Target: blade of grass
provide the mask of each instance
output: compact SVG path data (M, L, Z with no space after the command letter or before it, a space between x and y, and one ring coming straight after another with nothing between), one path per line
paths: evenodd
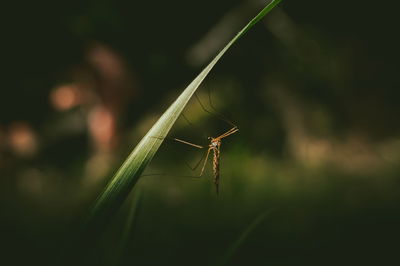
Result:
M222 266L227 265L228 262L232 257L235 252L250 234L272 211L273 210L269 210L264 212L256 218L253 222L249 224L238 238L237 240L233 242L231 246L230 246L217 264L218 266Z
M141 202L141 193L140 189L138 190L141 187L136 187L134 191L131 192L135 192L129 200L131 201L129 207L128 212L128 216L126 220L123 232L122 231L121 241L118 247L117 252L116 261L115 265L121 265L121 264L123 257L128 245L128 243L133 234L132 232L132 228L137 219L138 211L139 206Z
M113 215L118 209L138 180L147 165L153 157L173 125L196 90L214 66L230 47L252 27L277 5L282 0L273 0L240 31L217 55L185 89L153 126L134 149L116 173L97 200L89 215L86 225L86 227L98 227L106 224Z

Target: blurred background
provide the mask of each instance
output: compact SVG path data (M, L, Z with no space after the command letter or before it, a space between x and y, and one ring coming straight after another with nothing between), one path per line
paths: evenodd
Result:
M192 172L186 165L194 165L203 155L203 151L167 139L133 191L133 195L140 195L130 234L120 233L132 206L127 202L104 237L94 245L94 253L84 265L212 265L228 259L227 265L398 265L398 240L400 236L400 168L399 81L396 70L399 59L395 8L370 1L350 1L343 5L329 1L285 1L236 43L215 67L198 91L199 100L209 110L214 109L239 127L239 132L223 140L221 154L221 178L220 195L215 195L210 163L202 179L182 177L199 175L200 168ZM134 146L185 87L231 38L266 4L262 1L229 0L193 2L189 1L70 1L33 1L8 7L2 34L3 70L0 103L0 149L1 265L73 265L62 259L67 244L79 230L81 221L99 194ZM207 136L218 136L232 127L226 120L205 112L194 97L169 135L201 145L207 145ZM245 230L251 230L234 250L235 244Z

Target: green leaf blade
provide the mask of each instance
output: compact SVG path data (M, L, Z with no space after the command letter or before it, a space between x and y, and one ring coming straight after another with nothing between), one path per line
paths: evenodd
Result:
M238 33L216 56L202 71L186 88L170 107L166 111L153 126L134 149L116 173L96 202L90 214L86 225L91 228L94 224L101 225L105 224L119 208L141 175L148 164L152 159L170 130L185 107L197 89L208 74L219 60L231 46L262 18L276 6L282 0L273 0Z

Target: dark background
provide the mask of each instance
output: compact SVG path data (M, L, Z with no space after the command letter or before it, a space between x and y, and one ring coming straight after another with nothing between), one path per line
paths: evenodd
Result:
M181 178L185 175L198 175L200 168L192 173L184 164L195 164L203 152L167 139L135 188L133 195L141 194L131 233L122 230L130 208L128 203L120 212L107 232L87 248L76 240L82 220L104 186L135 145L167 107L234 34L264 6L260 1L109 1L74 1L25 1L4 8L2 39L2 78L0 102L0 191L1 265L75 265L79 262L85 265L216 265L257 218L267 213L233 252L226 265L398 265L400 168L398 49L397 7L370 1L284 1L232 47L212 71L198 91L199 100L210 110L214 109L239 127L239 132L223 140L221 155L221 193L215 196L210 165L202 179ZM205 112L194 98L169 135L207 146L206 136L217 136L232 127L225 120ZM81 256L69 251L71 245L83 250ZM122 250L118 248L123 235L128 239Z

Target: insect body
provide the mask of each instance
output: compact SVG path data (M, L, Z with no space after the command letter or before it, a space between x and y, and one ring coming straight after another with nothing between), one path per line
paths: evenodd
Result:
M214 138L212 137L207 137L210 141L206 155L204 161L199 177L201 177L203 174L207 161L208 158L211 151L213 152L213 166L214 182L216 189L216 191L217 195L219 191L220 167L220 152L221 140L226 137L239 131L239 130L236 126L219 136ZM198 145L185 141L178 139L175 138L176 141L193 146L199 148L205 148L202 146Z
M219 170L220 162L220 152L221 140L219 139L211 139L211 143L209 146L209 150L210 148L213 152L213 168L214 180L213 180L216 188L216 192L218 195L219 189L219 180L220 174Z

